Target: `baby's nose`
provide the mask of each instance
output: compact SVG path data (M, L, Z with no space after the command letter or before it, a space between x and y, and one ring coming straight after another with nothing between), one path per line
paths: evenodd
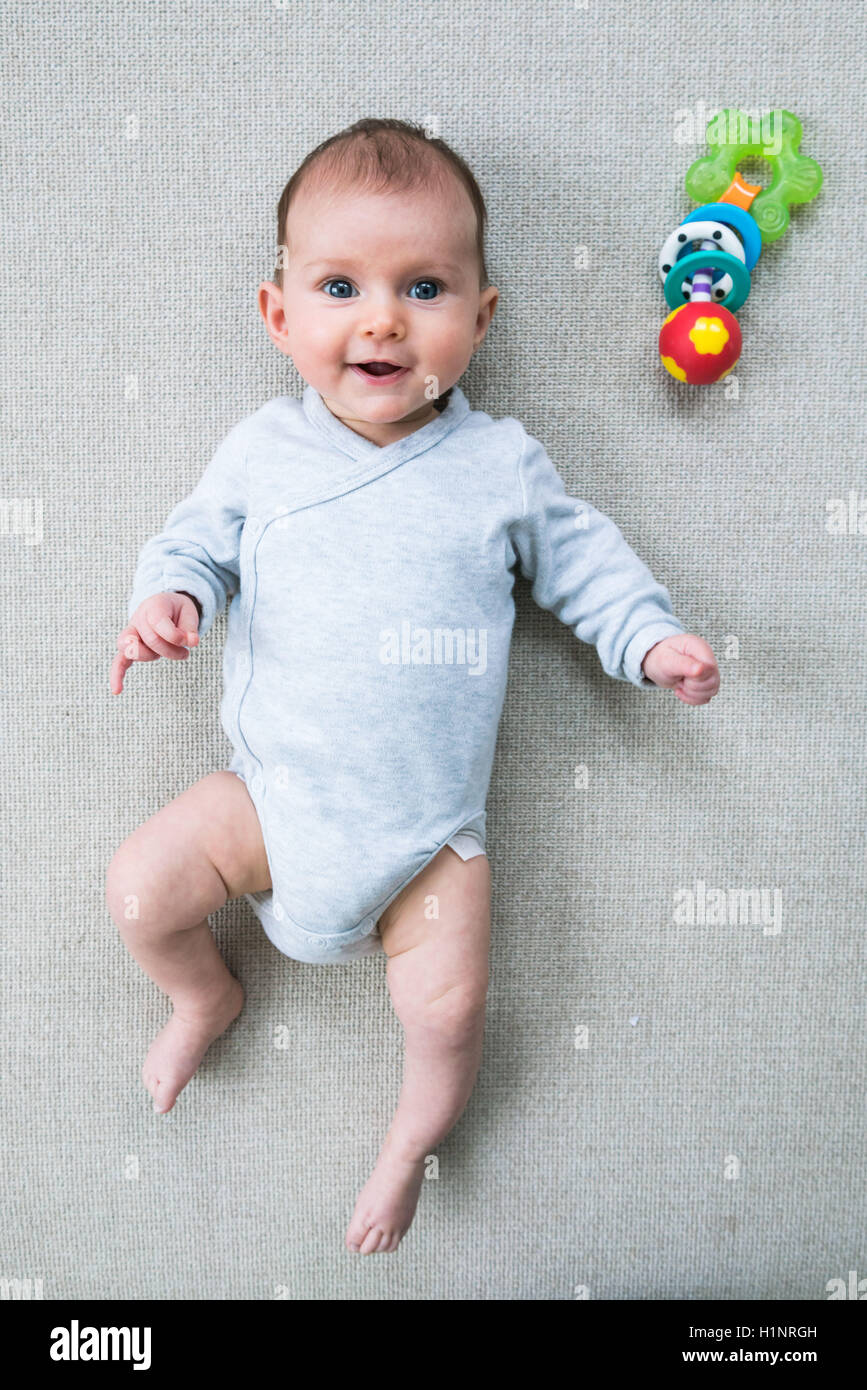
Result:
M362 331L369 334L382 335L397 332L402 334L405 330L404 325L404 316L402 308L399 304L392 302L380 302L374 305L367 305L367 313L363 316Z

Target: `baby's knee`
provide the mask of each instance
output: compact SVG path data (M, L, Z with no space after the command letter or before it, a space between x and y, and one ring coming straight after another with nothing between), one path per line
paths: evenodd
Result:
M460 1048L476 1041L484 1026L487 986L487 979L481 977L456 982L429 996L422 998L417 1005L409 1010L404 1022L404 1027L417 1028L421 1033L436 1037L439 1042Z
M105 892L106 904L114 924L126 934L133 932L142 936L159 936L195 924L225 901L225 892L216 872L196 859L187 859L186 874L181 876L169 850L162 851L152 835L138 830L122 843L111 860L106 873Z

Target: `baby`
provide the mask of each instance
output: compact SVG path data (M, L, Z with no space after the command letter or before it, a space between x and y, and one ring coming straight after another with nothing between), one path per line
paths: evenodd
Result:
M490 872L485 850L485 807L506 683L516 571L531 581L534 599L597 650L605 673L643 688L667 687L689 706L708 702L720 686L714 654L672 615L670 599L609 518L568 494L544 447L513 417L497 420L471 407L457 383L485 336L498 300L484 261L485 204L471 171L446 144L399 120L364 120L322 144L301 164L279 200L277 275L257 292L268 335L306 381L302 399L278 397L235 426L217 449L198 485L142 550L109 682L116 695L132 662L186 658L229 601L220 716L235 757L171 801L123 842L107 870L107 904L130 954L172 1001L172 1016L149 1050L141 1075L159 1113L169 1112L211 1044L242 1011L243 991L218 952L207 918L231 898L245 896L276 948L297 961L330 964L384 952L390 997L405 1034L404 1079L395 1114L346 1232L346 1247L362 1254L394 1251L412 1221L428 1156L457 1123L474 1086L482 1049L490 935Z

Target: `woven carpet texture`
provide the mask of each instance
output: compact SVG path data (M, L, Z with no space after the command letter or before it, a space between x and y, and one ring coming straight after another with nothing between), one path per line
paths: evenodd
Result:
M864 192L864 11L858 2L577 3L351 4L327 0L118 0L113 5L6 2L3 16L2 593L4 1209L0 1277L35 1282L45 1299L542 1300L827 1299L829 1281L867 1275L863 1167L865 569L864 358L852 218ZM212 1049L170 1116L156 1117L138 1075L147 1047L168 1016L167 999L129 957L105 906L105 871L117 847L140 823L232 755L218 719L225 615L189 660L134 667L119 698L107 682L139 549L198 480L217 445L241 418L305 383L265 336L255 292L274 270L276 201L288 177L315 144L362 116L400 116L440 135L470 163L489 205L488 267L501 299L489 334L460 383L474 408L519 418L546 446L571 493L610 515L671 595L676 616L716 652L721 693L704 708L613 680L519 579L509 682L487 812L493 891L492 971L482 1071L463 1119L439 1148L410 1233L394 1257L352 1257L342 1236L397 1102L403 1046L380 956L333 968L296 964L273 949L243 899L211 918L218 945L247 992L244 1013ZM825 184L754 267L736 372L714 387L684 387L660 366L656 338L667 311L656 263L662 242L694 206L683 185L712 113L794 111ZM743 177L768 185L768 164L746 160Z

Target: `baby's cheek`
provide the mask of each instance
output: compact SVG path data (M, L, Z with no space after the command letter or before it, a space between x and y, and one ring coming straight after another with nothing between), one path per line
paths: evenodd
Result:
M453 327L450 331L444 332L440 331L426 342L422 355L428 359L429 370L450 381L456 380L465 369L472 352L472 336L465 333L461 327Z

